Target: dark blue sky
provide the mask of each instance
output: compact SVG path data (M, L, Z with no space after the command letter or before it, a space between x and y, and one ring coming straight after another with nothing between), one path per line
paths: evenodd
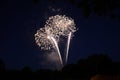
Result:
M34 33L35 35L37 29L44 26L45 22L48 18L50 16L58 14L63 14L67 16L71 17L75 20L76 26L78 30L75 34L75 35L71 41L69 56L68 63L74 63L78 61L79 59L84 58L94 53L103 53L107 54L115 61L120 61L120 21L116 19L112 19L108 16L97 16L96 14L92 13L91 14L88 18L84 17L83 18L83 14L82 10L71 4L66 1L60 1L52 2L48 0L41 0L37 3L35 4L30 0L21 1L14 0L10 0L12 1L1 1L0 12L0 58L5 62L6 66L6 68L13 69L20 69L24 67L25 66L29 66L34 69L36 69L40 68L40 57L43 53L35 43L34 37Z

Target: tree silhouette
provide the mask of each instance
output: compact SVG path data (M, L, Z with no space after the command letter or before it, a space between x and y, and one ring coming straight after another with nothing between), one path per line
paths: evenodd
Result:
M6 71L5 70L5 66L4 62L0 59L0 72Z
M96 55L89 56L86 61L87 61L88 67L89 65L91 69L97 73L101 74L102 73L106 74L110 72L108 71L111 71L111 67L112 61L108 55L104 54L94 54Z
M32 71L30 67L29 66L25 66L22 70L24 72L31 72Z
M115 18L120 20L120 13L119 15L120 11L120 0L67 0L68 2L69 3L77 7L82 9L83 10L83 14L86 18L90 16L91 13L97 14L99 16L108 16L112 18ZM42 0L32 0L33 3L37 3ZM56 1L56 2L60 0L49 0L50 1L54 3ZM64 0L63 1L64 3Z
M25 66L21 71L19 70L8 70L4 71L4 70L5 68L4 64L2 60L0 60L0 70L1 70L5 72L4 74L0 75L0 80L2 79L7 80L9 79L14 80L41 80L39 79L46 80L50 79L53 80L99 80L97 79L104 80L110 79L113 80L118 80L120 79L119 75L120 77L120 62L112 62L111 58L108 55L104 54L94 54L90 56L89 56L85 59L80 59L77 64L69 64L63 67L64 68L60 71L56 71L45 69L41 69L34 71L33 72L29 66ZM116 76L112 78L111 76Z
M77 64L70 64L65 66L62 70L64 74L64 75L69 76L71 76L73 78L81 78L81 79L85 78L86 79L90 79L91 77L92 76L98 74L111 74L112 72L111 68L112 70L112 60L111 59L108 55L104 54L95 54L93 55L87 57L89 58L85 59L80 59Z
M92 13L94 13L100 16L110 16L111 18L115 18L120 19L120 14L117 14L114 12L118 11L116 12L120 11L120 1L118 0L79 0L79 2L76 0L68 0L69 2L73 4L79 8L82 8L83 10L84 16L87 17Z

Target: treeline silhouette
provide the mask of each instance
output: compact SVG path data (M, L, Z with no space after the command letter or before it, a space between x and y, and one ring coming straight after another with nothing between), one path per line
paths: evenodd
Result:
M68 0L70 3L78 7L78 8L82 8L83 9L83 13L85 17L91 16L89 15L92 13L93 13L100 16L108 16L112 18L115 18L120 20L120 16L119 12L120 8L120 0Z
M95 55L88 56L87 59L81 59L75 64L69 64L65 66L60 70L58 71L59 70L54 70L40 69L36 71L32 71L32 69L31 68L26 66L27 67L25 67L21 70L9 70L5 69L5 65L3 61L1 59L0 62L0 80L9 80L7 79L14 80L49 80L47 79L52 80L120 80L120 62L113 62L111 58L108 55L104 54L93 54Z
M56 2L60 3L58 2L60 1L64 1L62 2L67 1L68 1L68 3L72 4L72 5L77 7L78 8L82 9L82 11L85 18L86 16L86 18L90 16L91 14L92 13L93 13L99 16L110 16L108 17L120 20L120 0L48 0L54 3L53 4ZM40 2L42 0L33 0L31 1L35 4Z

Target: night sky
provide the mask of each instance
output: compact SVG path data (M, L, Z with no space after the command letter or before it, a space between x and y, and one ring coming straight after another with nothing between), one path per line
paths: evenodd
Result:
M107 54L111 57L113 61L120 61L120 20L112 18L108 16L99 16L94 13L91 13L87 18L83 16L83 14L82 9L79 8L74 5L70 4L68 1L62 0L57 1L51 0L39 0L38 2L34 2L31 0L7 0L9 1L5 0L0 1L0 59L2 59L6 65L6 68L11 69L21 69L25 66L29 66L33 69L37 69L41 68L41 54L44 54L36 44L34 39L34 35L39 28L44 27L45 23L46 20L51 16L59 14L68 16L74 19L76 26L78 29L75 33L70 45L70 50L69 54L68 63L76 63L79 59L84 58L95 53L100 54Z

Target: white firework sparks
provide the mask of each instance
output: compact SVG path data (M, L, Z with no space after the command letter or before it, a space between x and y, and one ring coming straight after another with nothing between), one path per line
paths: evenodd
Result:
M49 29L45 28L39 28L41 29L37 30L37 33L35 35L35 39L38 46L42 48L40 49L46 50L50 50L52 48L56 49L57 52L60 60L60 62L63 66L63 64L61 56L58 45L56 39L55 39L53 34L50 33Z
M59 56L59 57L61 64L63 64L61 56L59 49L58 44L60 37L60 36L67 37L68 41L67 39L67 46L65 51L66 53L65 52L66 56L66 57L65 61L66 60L65 62L67 62L68 56L68 54L70 42L71 37L76 30L75 24L73 19L64 15L57 15L49 17L49 19L47 20L44 28L40 28L35 35L35 39L38 46L42 48L41 49L45 50L56 49Z
M50 28L51 32L52 33L56 35L61 36L61 35L64 36L68 36L68 35L70 32L73 33L77 30L76 29L75 24L73 19L69 17L64 16L66 15L61 16L63 15L55 15L57 16L53 16L49 17L49 18L46 22L45 28L46 27Z
M37 34L36 32L35 37L36 44L40 47L42 48L40 49L46 50L50 50L53 46L50 39L49 40L49 35L45 30L44 28L39 28L41 29L37 30Z
M53 37L50 37L50 38L53 42L56 47L56 51L57 50L60 61L60 62L63 66L63 62L61 56L58 45L56 41Z

